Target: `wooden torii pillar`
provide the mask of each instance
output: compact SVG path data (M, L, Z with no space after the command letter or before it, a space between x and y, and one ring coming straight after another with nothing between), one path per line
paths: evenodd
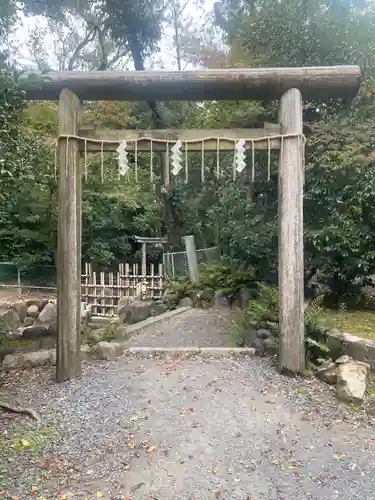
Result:
M280 157L279 192L279 292L281 341L280 360L281 368L296 373L303 371L305 362L303 307L303 160L300 142L297 135L302 134L302 98L308 100L322 100L336 98L352 98L359 90L361 74L359 66L335 66L337 67L212 69L191 71L56 72L39 75L22 75L21 84L28 100L59 100L59 135L79 135L79 100L122 100L129 101L168 100L257 100L268 101L280 99L280 124L282 134L293 134L283 138ZM59 191L58 226L58 315L57 380L61 382L78 376L80 372L80 286L81 264L81 173L79 169L79 150L82 146L77 139L59 139ZM153 131L157 138L167 131ZM178 137L179 132L173 131L170 140ZM225 130L226 136L233 131ZM199 131L184 131L192 133Z

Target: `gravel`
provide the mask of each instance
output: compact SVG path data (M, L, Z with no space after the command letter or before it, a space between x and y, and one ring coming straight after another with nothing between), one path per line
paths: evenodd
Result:
M198 356L190 358L137 358L124 356L113 362L86 362L81 379L58 385L53 382L53 371L48 368L9 373L2 388L7 396L17 396L23 405L28 404L42 413L42 424L0 413L0 498L63 500L67 498L79 499L178 500L221 500L343 499L375 500L375 436L373 422L364 410L338 404L332 388L315 379L291 379L279 374L270 360L263 358L202 359ZM206 341L219 342L230 319L218 317L215 311L190 312L154 326L149 340L160 345L161 340L187 345ZM136 338L147 340L145 332Z
M230 315L229 311L212 309L207 310L197 309L191 309L185 312L158 323L149 326L140 331L136 334L126 343L126 347L137 346L171 347L206 346L220 346L229 347L235 345L234 340L230 335L231 325Z

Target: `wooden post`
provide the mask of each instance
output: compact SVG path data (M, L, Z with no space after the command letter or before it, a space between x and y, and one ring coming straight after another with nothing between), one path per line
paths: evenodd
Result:
M80 353L81 279L81 185L79 162L79 145L77 140L71 139L61 139L59 143L58 217L57 284L58 335L57 344L57 357L56 378L59 383L79 376L81 372ZM78 97L68 89L63 89L60 95L59 108L59 135L74 135L78 133L80 103Z
M141 272L143 277L145 277L147 273L147 261L146 248L146 244L144 241L142 244L142 268Z
M195 240L193 235L189 235L184 237L184 241L187 255L187 260L190 280L193 282L199 283L199 275L197 259L196 250Z
M280 347L280 368L288 372L299 373L305 369L304 321L303 254L304 250L303 241L303 145L301 137L291 137L283 139L280 155L279 184L279 295ZM282 134L302 134L302 101L301 92L297 89L289 89L282 97L280 103L280 121Z

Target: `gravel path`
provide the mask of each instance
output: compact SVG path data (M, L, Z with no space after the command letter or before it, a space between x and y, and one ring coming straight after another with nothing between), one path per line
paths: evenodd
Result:
M209 310L195 309L190 309L188 311L147 327L140 331L131 338L126 345L126 347L136 346L143 347L149 346L158 347L219 346L231 347L235 345L234 340L229 334L231 329L230 311L210 309Z
M365 500L375 499L375 433L371 422L360 412L338 407L332 390L315 379L289 379L277 373L269 360L256 358L216 359L138 359L122 357L115 362L86 364L83 376L78 380L58 385L52 381L52 372L47 369L9 375L6 385L7 389L16 393L43 413L43 422L38 429L33 423L24 428L20 419L12 426L2 417L0 447L0 473L8 477L9 485L3 485L3 498L36 499L93 498L140 500L250 500L360 499ZM20 450L15 446L21 438L28 440Z

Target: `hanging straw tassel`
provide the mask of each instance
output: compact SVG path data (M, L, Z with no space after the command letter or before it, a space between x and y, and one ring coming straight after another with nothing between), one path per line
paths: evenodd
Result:
M188 182L188 143L189 142L185 141L185 184L189 183Z
M202 139L201 148L201 180L203 184L205 181L205 155L204 142Z
M251 143L252 162L252 182L256 181L255 180L255 147L254 140L252 140Z
M104 141L101 141L101 178L102 184L104 181Z
M282 135L280 138L280 158L282 157L284 144L284 138Z
M138 183L138 141L136 138L134 144L135 163L135 182Z
M87 139L85 139L84 144L84 172L85 180L87 183L88 179L88 160L87 143Z
M220 176L220 140L221 139L217 138L217 156L216 161L216 175L218 179Z
M154 185L154 179L153 162L153 142L151 137L150 139L150 180L152 185Z
M267 180L270 181L271 177L271 142L269 138L267 139L268 145L268 171Z
M305 167L305 136L301 135L299 137L299 143L301 151L302 158L301 159L302 168L303 182L303 186L305 183L305 176L306 172Z
M55 144L54 161L54 173L55 181L57 181L57 177L58 159L58 155L59 139L56 139Z

